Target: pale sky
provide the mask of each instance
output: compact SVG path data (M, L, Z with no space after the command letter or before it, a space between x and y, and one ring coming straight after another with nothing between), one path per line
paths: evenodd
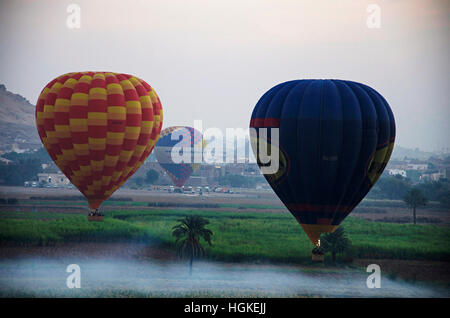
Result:
M58 75L73 71L108 71L130 73L147 81L158 93L164 109L164 127L175 125L194 125L194 120L203 120L203 128L247 127L254 106L263 93L278 83L293 79L314 78L330 78L352 80L364 83L374 88L386 98L394 112L397 125L397 145L431 151L450 146L450 87L449 83L450 65L450 1L410 0L369 1L355 0L318 0L312 1L266 0L216 0L104 1L56 0L10 1L0 0L0 81L11 91L22 94L34 104L43 86ZM77 3L81 9L81 29L69 29L65 23L69 14L65 11L70 3ZM381 28L367 28L366 21L370 14L366 11L369 4L377 4L381 10Z

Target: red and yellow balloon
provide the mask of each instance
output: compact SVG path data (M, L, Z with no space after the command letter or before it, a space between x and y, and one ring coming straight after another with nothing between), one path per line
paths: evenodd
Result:
M51 157L60 169L88 200L90 208L96 209L136 171L150 154L159 138L163 119L161 103L155 91L143 80L131 75L111 72L74 72L59 76L45 86L38 99L35 113L37 129L42 142Z

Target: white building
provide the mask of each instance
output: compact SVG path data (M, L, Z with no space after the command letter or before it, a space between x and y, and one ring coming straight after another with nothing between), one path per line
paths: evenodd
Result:
M426 163L410 163L407 165L408 169L415 170L417 170L424 171L428 169L428 164Z
M418 178L422 181L438 181L440 179L445 177L442 173L438 172L437 173L433 173L423 174Z
M0 162L7 164L10 164L12 161L5 158L0 158Z
M48 184L58 186L66 186L70 184L69 180L64 174L60 173L39 173L38 175L38 179L40 184Z

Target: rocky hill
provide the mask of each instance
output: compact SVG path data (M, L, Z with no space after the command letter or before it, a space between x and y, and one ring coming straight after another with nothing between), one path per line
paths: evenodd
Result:
M33 105L21 95L13 93L7 90L5 86L0 84L0 151L5 152L13 150L20 151L38 148L42 146L36 130L34 115L35 106Z

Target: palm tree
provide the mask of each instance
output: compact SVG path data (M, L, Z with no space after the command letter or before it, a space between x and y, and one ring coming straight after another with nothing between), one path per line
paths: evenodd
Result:
M409 207L413 209L413 224L416 225L416 208L420 206L424 206L428 203L428 199L427 199L422 191L418 188L411 188L405 195L403 199L403 200Z
M187 216L177 221L181 222L172 228L172 235L176 237L176 243L178 246L178 252L180 257L189 257L189 273L192 274L192 266L194 258L199 257L204 255L204 249L200 241L201 238L211 246L211 237L214 233L205 227L209 222L206 218L194 215L192 216Z
M350 241L347 237L345 233L344 228L341 226L336 229L333 233L327 233L323 235L320 241L321 243L321 248L326 252L331 252L333 261L336 261L336 254L344 252L350 246Z

